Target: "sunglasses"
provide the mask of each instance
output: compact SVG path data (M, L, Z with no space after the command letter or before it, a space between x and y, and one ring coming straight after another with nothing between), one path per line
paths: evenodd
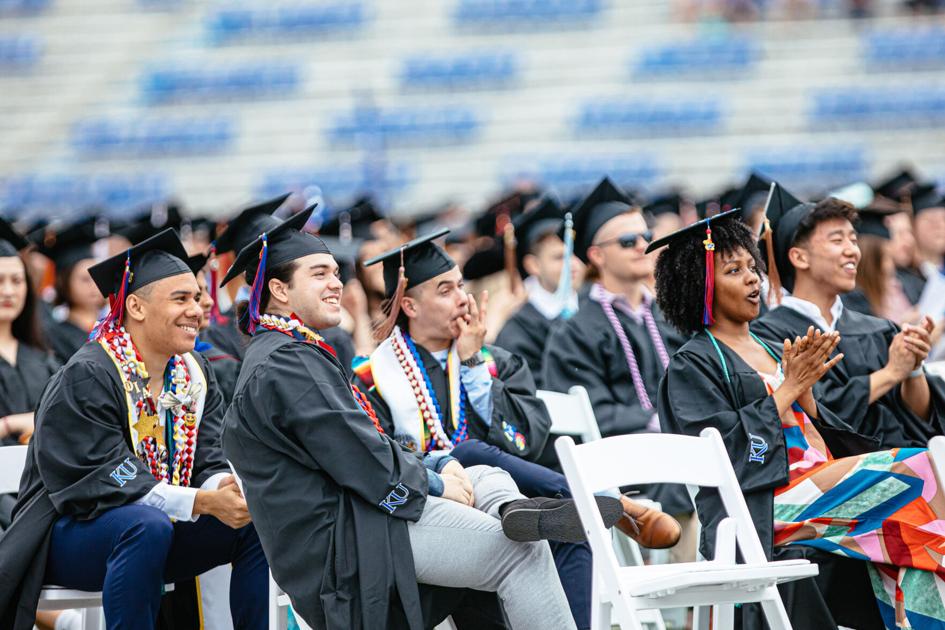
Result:
M632 248L637 245L638 239L642 239L648 243L653 241L653 232L648 230L641 233L628 233L612 239L605 240L595 244L597 246L602 246L617 242L622 248Z

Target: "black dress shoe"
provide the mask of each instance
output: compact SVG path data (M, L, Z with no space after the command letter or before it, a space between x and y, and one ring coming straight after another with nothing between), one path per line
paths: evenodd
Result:
M587 539L573 499L557 499L537 497L537 498L515 500L503 506L501 510L501 520L503 531L509 539L520 542L529 542L544 540L572 543L580 543ZM623 507L618 499L605 496L595 496L605 527L612 527L623 516Z

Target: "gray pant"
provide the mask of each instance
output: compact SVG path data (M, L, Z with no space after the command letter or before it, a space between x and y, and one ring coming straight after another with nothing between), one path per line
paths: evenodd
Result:
M499 506L511 500L523 498L512 479L504 470L486 466L474 466L466 469L474 488L475 508L442 498L430 497L419 521L408 525L418 582L433 585L468 588L498 593L512 630L537 629L567 629L576 628L547 542L522 543L509 540L502 531L498 513Z

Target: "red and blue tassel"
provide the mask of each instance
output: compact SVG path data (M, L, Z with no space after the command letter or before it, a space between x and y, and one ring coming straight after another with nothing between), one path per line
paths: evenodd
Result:
M93 328L89 337L90 340L97 340L108 330L115 324L120 325L123 319L125 301L130 283L132 275L130 268L130 256L131 250L129 249L126 255L126 259L122 278L118 292L109 296L109 311Z
M705 284L703 326L710 326L714 324L713 308L714 294L714 257L715 245L712 240L711 227L707 222L706 229L706 238L703 242L705 250L705 265L706 269Z
M262 289L265 283L265 277L268 252L268 238L266 233L261 234L262 246L259 257L259 261L253 283L251 289L247 313L248 313L249 320L247 328L250 334L254 334L260 317L260 305Z

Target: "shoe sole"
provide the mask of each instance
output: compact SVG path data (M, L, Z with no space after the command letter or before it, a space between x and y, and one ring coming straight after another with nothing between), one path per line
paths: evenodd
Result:
M529 508L521 508L508 511L503 515L502 526L506 537L517 542L534 542L540 540L546 540L569 543L580 543L586 541L586 535L573 500L553 509ZM604 496L595 496L597 505L606 528L612 527L623 515L622 505L618 499Z

